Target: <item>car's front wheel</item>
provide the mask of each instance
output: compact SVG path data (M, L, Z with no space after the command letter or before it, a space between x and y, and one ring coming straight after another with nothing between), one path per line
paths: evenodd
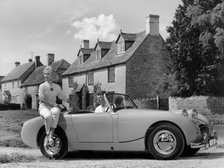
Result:
M185 141L182 132L175 126L171 124L167 123L162 123L164 124L161 124L152 129L152 131L151 131L147 142L148 148L151 154L157 159L174 159L181 155L182 151L183 152L185 144Z
M42 135L40 139L39 145L41 153L45 156L49 158L59 159L64 157L67 154L68 150L68 146L67 139L63 131L59 130L56 129L54 134L53 136L53 140L54 140L53 144L49 144L45 132Z

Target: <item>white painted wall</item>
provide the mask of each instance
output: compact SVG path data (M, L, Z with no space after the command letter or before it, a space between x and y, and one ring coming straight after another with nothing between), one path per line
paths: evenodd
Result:
M36 93L38 92L39 86L38 85L36 86L28 86L27 89L27 93L31 95L32 99L32 109L37 109L37 102L36 104L37 100Z
M94 84L100 83L101 85L101 89L107 91L114 91L120 93L125 93L126 85L126 66L124 65L119 65L115 66L115 82L111 83L108 83L108 70L109 69L105 68L99 70L95 70L94 73ZM73 88L69 88L68 77L64 77L62 81L63 91L67 97L72 93ZM73 77L74 82L77 82L77 84L82 84L87 83L86 78L86 73L81 73L83 74L74 75L74 79ZM88 88L90 93L93 92L93 85L88 85ZM69 107L67 103L63 103L67 106L65 107Z
M15 103L20 104L22 105L22 101L23 101L21 94L22 95L23 90L20 88L21 82L20 80L13 80L15 81L5 82L1 84L2 88L2 94L5 90L9 90L11 94L11 103ZM4 100L4 95L2 98L3 102ZM13 85L14 82L14 87Z
M126 71L126 66L124 65L117 65L115 68L115 82L111 83L108 83L108 69L106 68L95 71L94 72L94 83L101 83L101 89L107 91L114 91L120 93L125 93L125 87L126 79L125 81Z

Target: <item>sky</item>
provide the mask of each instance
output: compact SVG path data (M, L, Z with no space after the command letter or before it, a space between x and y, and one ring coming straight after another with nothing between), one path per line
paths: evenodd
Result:
M55 61L62 59L62 58L72 64L75 60L83 40L90 40L90 47L93 48L97 40L104 41L112 41L116 39L120 31L127 33L137 33L145 30L145 18L151 14L159 15L159 19L160 33L165 40L169 35L166 30L167 26L170 26L178 6L183 1L179 0L96 0L0 0L0 76L6 76L15 66L15 62L18 61L22 64L27 63L30 58L34 60L35 56L40 56L41 61L45 66L47 63L47 53L55 53Z

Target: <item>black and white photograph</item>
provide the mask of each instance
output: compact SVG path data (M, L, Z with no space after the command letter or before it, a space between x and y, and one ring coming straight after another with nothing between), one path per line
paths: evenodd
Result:
M115 168L181 168L224 168L224 0L115 0L111 1L101 0L0 0L0 168Z

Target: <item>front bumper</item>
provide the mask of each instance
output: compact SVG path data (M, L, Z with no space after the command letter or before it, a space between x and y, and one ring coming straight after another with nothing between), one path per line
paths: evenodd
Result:
M216 132L215 134L214 132L214 135L208 138L208 136L206 135L204 135L204 140L203 138L202 142L196 143L192 143L190 144L191 148L207 148L205 149L212 147L212 146L216 146L217 144L218 137Z

